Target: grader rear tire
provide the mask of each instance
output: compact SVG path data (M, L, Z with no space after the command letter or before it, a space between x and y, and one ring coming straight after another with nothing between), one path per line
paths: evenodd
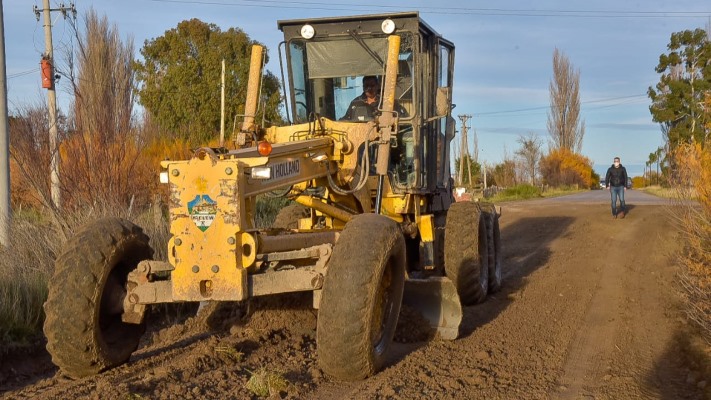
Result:
M488 271L488 252L486 224L478 204L470 202L459 202L451 205L447 213L445 229L445 274L454 283L463 305L472 305L484 301L487 295L489 282Z
M500 235L499 221L499 217L493 204L484 204L482 209L486 224L487 232L488 254L488 274L489 282L488 293L494 293L500 290L502 283L502 259Z
M84 227L67 244L55 264L55 272L49 287L48 298L44 305L45 315L44 332L47 338L47 348L52 357L52 361L67 375L74 378L89 376L124 363L135 350L145 329L145 325L123 323L121 319L127 274L141 261L152 258L153 252L149 245L149 239L138 226L120 218L104 218Z
M373 214L358 215L347 223L334 249L326 274L317 322L317 347L319 364L327 374L341 380L353 381L363 379L375 373L384 366L386 353L392 342L399 314L404 288L406 255L404 238L397 224L386 217Z

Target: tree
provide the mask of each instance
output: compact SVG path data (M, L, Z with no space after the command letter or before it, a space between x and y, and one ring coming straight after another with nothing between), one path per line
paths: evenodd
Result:
M655 69L657 73L661 74L660 79L655 88L649 87L648 95L652 102L650 110L654 121L660 123L666 140L669 144L671 150L684 143L691 143L692 139L701 144L708 142L711 131L706 124L709 118L703 109L704 94L711 90L711 41L703 29L697 29L673 33L667 46L669 53L660 55L659 63Z
M546 184L553 186L569 186L576 185L589 188L593 185L593 173L592 162L586 157L563 148L551 150L549 154L543 157L540 162L541 177Z
M469 171L460 176L458 180L458 184L462 186L472 187L479 182L479 178L478 178L481 174L481 165L477 162L473 160L469 154L464 154L464 171ZM460 167L462 158L458 156L455 160L455 170L460 172ZM469 181L470 174L472 182ZM468 163L468 169L467 166L467 161Z
M116 135L126 134L130 130L134 100L133 96L134 72L132 65L134 49L132 37L123 42L116 26L110 24L106 16L100 17L92 8L85 14L83 31L74 26L76 49L68 49L67 57L69 66L68 72L74 98L73 110L74 116L73 121L78 132L89 132L105 141L115 139Z
M76 46L67 51L68 76L74 99L70 121L74 126L66 135L59 148L63 171L60 180L66 207L110 207L127 205L137 199L144 200L149 198L147 190L153 183L151 165L140 157L141 142L132 124L134 97L133 41L130 37L123 41L115 24L111 24L106 16L100 16L91 8L83 18L84 26L74 26Z
M495 165L491 174L491 185L495 185L501 187L512 187L520 183L516 174L517 166L515 160L505 157L502 163Z
M567 57L556 48L553 54L553 77L549 85L550 103L551 108L548 114L547 127L552 139L554 149L566 149L578 154L581 150L585 129L584 121L580 120L579 82L580 74L579 70L575 70Z
M211 138L215 138L220 126L220 86L221 62L224 58L229 72L226 81L226 121L235 121L238 116L243 115L249 70L251 46L258 43L251 40L241 29L233 28L223 31L214 24L209 24L196 19L179 22L176 28L166 31L164 35L146 42L141 50L144 61L136 61L135 66L137 74L139 101L152 115L162 128L171 131L180 138L188 139L195 144L205 143ZM262 81L262 100L256 120L281 121L278 108L280 103L278 78L267 72Z
M521 146L515 153L520 159L523 169L523 175L528 178L530 184L535 186L539 160L542 156L541 147L541 142L539 137L533 133L529 133L527 136L520 135L517 141Z
M653 152L649 154L648 162L650 167L650 179L651 177L651 166L657 163L657 153L655 152ZM658 181L658 174L656 178ZM658 183L658 182L659 181L655 182Z

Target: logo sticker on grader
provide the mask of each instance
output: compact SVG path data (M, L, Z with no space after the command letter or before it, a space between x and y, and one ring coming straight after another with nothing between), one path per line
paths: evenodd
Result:
M212 225L217 213L217 203L208 196L210 195L196 195L195 199L189 202L188 203L188 211L192 220L201 231L205 231Z

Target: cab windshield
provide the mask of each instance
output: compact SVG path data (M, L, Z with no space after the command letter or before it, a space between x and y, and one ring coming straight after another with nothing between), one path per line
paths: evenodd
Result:
M363 77L376 76L380 85L378 93L382 91L385 69L384 62L387 58L388 41L386 36L361 36L353 35L335 38L331 37L317 40L294 39L289 42L288 47L292 89L292 100L295 124L307 122L313 113L334 120L344 120L353 100L364 94ZM414 35L402 31L400 50L396 91L396 108L402 120L412 118L413 91L412 78L414 65L413 54ZM357 122L372 119L372 115L365 113L349 113L348 120Z

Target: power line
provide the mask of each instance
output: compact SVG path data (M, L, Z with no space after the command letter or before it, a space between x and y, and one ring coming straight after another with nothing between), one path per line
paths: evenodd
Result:
M7 79L10 79L19 77L27 75L38 72L39 70L39 68L33 68L35 69L27 70L25 71L7 75Z
M635 11L613 10L597 10L523 9L485 8L463 7L439 7L419 6L415 8L426 14L440 14L447 15L456 14L502 16L535 17L562 17L585 18L667 18L671 17L682 18L705 18L711 15L711 10L707 11ZM351 11L362 11L376 9L383 9L400 10L410 5L399 5L360 4L352 3L337 3L305 1L249 0L239 0L234 2L201 0L149 0L154 2L205 5L236 7L287 8Z
M476 113L474 115L478 117L483 116L488 116L502 114L507 114L530 111L536 111L548 109L550 108L550 105L546 106L542 106L527 108L508 110L497 111ZM605 102L618 100L638 98L645 98L648 96L645 94L641 94L639 95L635 95L616 97L599 99L595 100L584 101L580 103L581 105L585 104L589 104Z

